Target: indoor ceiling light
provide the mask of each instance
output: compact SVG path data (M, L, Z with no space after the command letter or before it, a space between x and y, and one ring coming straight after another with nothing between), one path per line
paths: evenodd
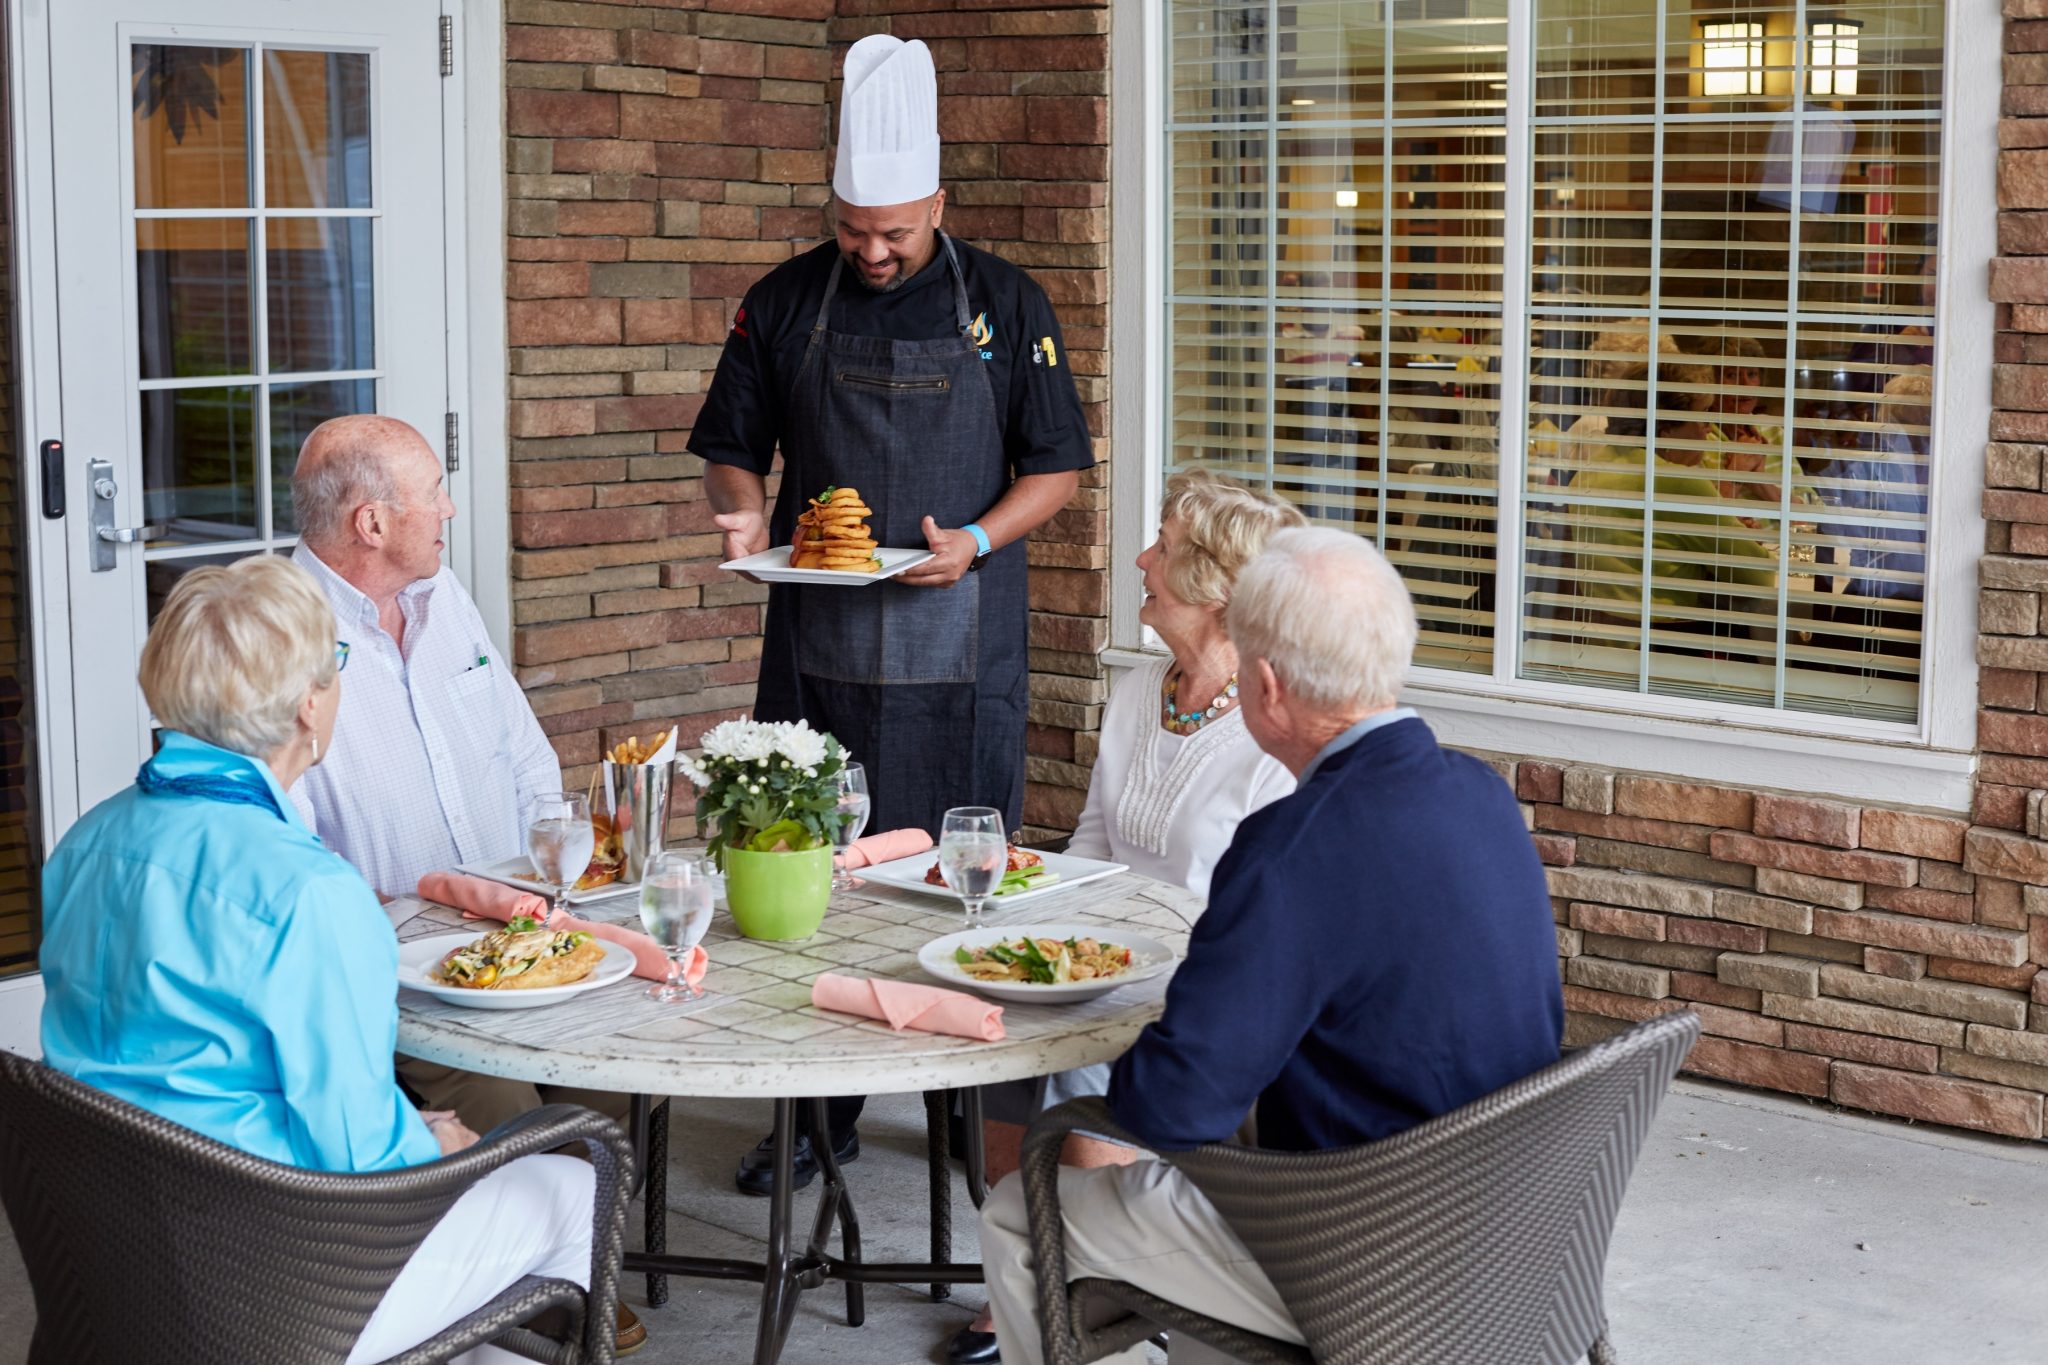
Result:
M1854 96L1858 93L1857 70L1861 21L1840 19L1817 19L1810 24L1810 64L1809 87L1811 95L1825 98Z
M1299 97L1295 97L1290 100L1291 105L1298 107L1313 106L1316 102L1313 98Z
M1702 62L1703 74L1702 93L1709 97L1737 97L1761 95L1763 91L1763 24L1757 20L1706 22L1702 24L1703 48Z
M1335 203L1338 208L1354 209L1358 206L1359 194L1355 188L1335 191Z

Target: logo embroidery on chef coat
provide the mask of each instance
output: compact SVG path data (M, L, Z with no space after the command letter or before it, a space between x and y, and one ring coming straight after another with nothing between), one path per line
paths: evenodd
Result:
M745 314L743 306L737 311L730 330L743 338L747 338L748 334L744 327Z
M969 337L979 350L980 356L984 361L993 360L993 352L988 349L992 341L993 332L985 311L975 317L968 330Z

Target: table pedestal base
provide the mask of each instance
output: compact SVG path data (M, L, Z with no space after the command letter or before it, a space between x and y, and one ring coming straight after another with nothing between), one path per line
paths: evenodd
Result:
M669 1255L658 1248L623 1255L624 1272L749 1281L763 1285L753 1365L775 1365L787 1337L800 1293L836 1280L846 1283L848 1326L861 1326L865 1317L864 1284L930 1284L936 1298L942 1285L983 1282L982 1267L969 1263L869 1263L862 1260L858 1218L849 1189L832 1153L823 1100L774 1100L774 1187L771 1195L767 1259L759 1261ZM799 1105L824 1184L807 1246L792 1250L794 1139ZM979 1089L962 1092L969 1194L978 1208L985 1196ZM835 1223L840 1230L841 1254L835 1257L828 1249Z

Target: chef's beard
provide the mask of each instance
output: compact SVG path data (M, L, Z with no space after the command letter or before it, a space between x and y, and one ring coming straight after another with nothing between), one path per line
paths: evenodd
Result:
M911 276L905 272L902 261L897 261L894 273L888 281L879 285L871 283L862 269L857 257L848 253L842 253L843 259L857 284L868 292L877 294L895 291L907 283Z

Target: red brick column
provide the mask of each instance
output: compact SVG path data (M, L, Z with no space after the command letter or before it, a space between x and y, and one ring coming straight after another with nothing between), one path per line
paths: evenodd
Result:
M1069 830L1079 818L1107 686L1098 657L1108 638L1108 350L1109 11L1105 0L1030 5L1016 0L842 0L830 31L836 54L869 33L884 32L930 44L938 71L946 229L1029 270L1054 302L1068 344L1064 356L1078 383L1099 459L1071 505L1031 539L1031 717L1025 821L1034 831Z
M825 31L833 0L717 0L705 5L514 4L507 47L511 489L515 663L573 784L581 784L605 744L680 723L684 743L752 703L763 590L715 570L720 544L701 491L701 462L683 450L737 301L754 279L823 235L826 200L825 103L831 60Z

